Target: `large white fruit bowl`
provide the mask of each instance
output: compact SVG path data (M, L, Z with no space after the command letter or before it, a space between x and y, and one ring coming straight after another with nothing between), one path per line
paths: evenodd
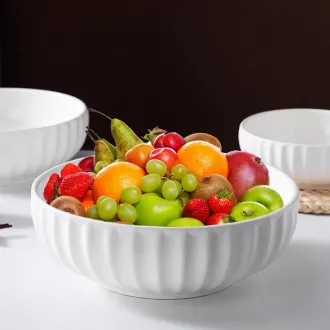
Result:
M116 224L79 217L53 208L44 201L42 195L43 188L49 176L55 171L59 172L61 166L57 166L39 176L32 185L32 215L35 228L39 237L57 259L70 269L112 291L131 296L161 299L175 299L201 296L217 292L265 268L281 254L288 244L295 230L298 208L298 188L292 179L278 170L270 168L271 184L283 197L285 204L283 208L270 214L253 220L216 226L186 228L152 227Z
M244 119L240 125L239 132L239 141L241 150L256 154L267 164L276 167L292 177L301 189L330 189L330 111L317 109L282 109L263 112L251 116Z
M78 99L69 95L50 91L18 88L0 88L0 153L2 157L0 164L0 186L9 185L33 180L41 173L47 169L70 159L81 149L86 137L85 128L88 123L89 117L86 105Z

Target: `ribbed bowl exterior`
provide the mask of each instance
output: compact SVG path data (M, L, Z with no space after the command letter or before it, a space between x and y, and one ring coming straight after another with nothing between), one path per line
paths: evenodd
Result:
M183 228L150 227L121 225L78 217L51 207L44 202L41 197L43 184L53 169L35 180L32 189L32 215L35 228L39 237L58 260L77 273L86 277L115 292L132 296L159 299L175 299L201 296L217 292L248 276L260 271L272 262L285 249L295 230L298 208L298 196L296 192L291 202L283 208L259 219L225 225L204 227Z
M282 171L291 177L301 189L326 189L330 188L330 145L302 145L271 140L261 138L248 132L241 123L239 130L239 141L240 149L254 154L260 157L265 164L272 166Z
M81 149L86 138L85 129L89 122L89 115L86 107L86 111L76 118L60 124L52 126L22 131L8 132L0 134L0 153L5 157L5 161L0 161L0 186L16 183L31 181L47 169L70 159Z

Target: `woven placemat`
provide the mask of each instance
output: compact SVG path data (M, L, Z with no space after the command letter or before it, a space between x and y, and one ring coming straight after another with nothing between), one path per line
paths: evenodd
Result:
M299 212L303 213L316 214L330 214L330 190L300 190L299 207Z

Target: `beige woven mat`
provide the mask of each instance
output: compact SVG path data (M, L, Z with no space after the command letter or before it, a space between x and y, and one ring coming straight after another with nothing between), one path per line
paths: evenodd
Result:
M303 213L322 214L330 214L330 190L300 190L299 208L299 212Z

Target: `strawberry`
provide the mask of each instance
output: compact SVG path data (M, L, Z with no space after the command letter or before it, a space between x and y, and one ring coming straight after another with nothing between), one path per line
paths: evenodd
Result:
M217 225L223 223L235 222L233 218L229 215L225 213L215 213L206 220L205 224L208 225Z
M73 174L78 173L83 171L80 167L72 163L67 163L62 169L60 173L62 179L66 176Z
M229 214L233 206L232 196L228 191L227 189L221 189L216 193L210 196L208 200L208 205L210 209L212 214L219 213L224 213Z
M93 184L93 177L89 174L85 172L78 172L80 173L71 174L64 177L59 187L59 192L61 196L70 196L82 201L91 185Z
M47 203L51 203L56 197L58 193L57 192L56 190L59 186L61 182L61 178L60 177L57 173L53 173L49 178L47 183L44 188L43 194L44 198L47 202ZM55 187L56 185L56 189Z
M207 203L204 199L198 198L194 198L196 199L191 199L185 206L183 212L183 216L185 217L189 217L197 219L203 222L203 224L210 215L210 211Z

